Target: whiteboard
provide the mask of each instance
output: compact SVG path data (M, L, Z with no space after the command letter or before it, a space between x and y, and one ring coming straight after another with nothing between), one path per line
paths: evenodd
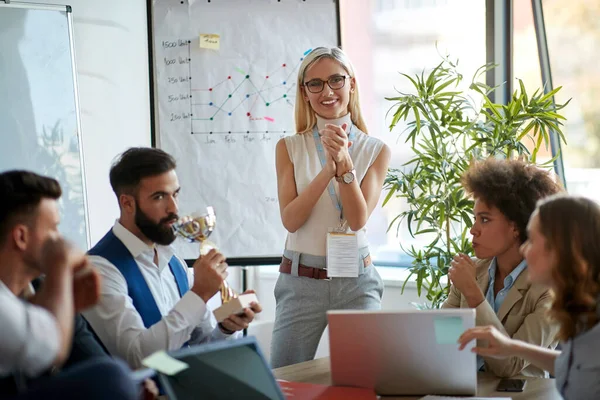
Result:
M63 234L82 249L88 249L89 239L82 150L76 84L72 32L71 9L67 6L47 6L11 2L0 6L0 172L15 169L26 169L58 179L64 193L60 201L61 223L59 228Z
M297 70L304 56L314 47L339 45L337 3L332 0L221 0L206 1L155 0L152 9L153 19L155 90L158 124L156 145L175 157L178 163L177 172L182 190L180 196L180 214L188 214L213 205L217 216L216 229L210 239L229 257L260 257L280 255L283 251L286 233L281 221L278 203L275 164L275 145L280 138L295 133L294 112ZM198 246L176 241L177 252L186 258L197 258ZM219 35L218 49L205 47L216 46L215 38L200 35Z

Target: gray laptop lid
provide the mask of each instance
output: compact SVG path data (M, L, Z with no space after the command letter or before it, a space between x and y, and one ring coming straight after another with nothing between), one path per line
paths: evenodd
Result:
M418 395L435 394L458 395L475 395L477 386L476 367L476 355L470 351L474 344L469 345L465 350L459 352L456 340L463 331L475 325L475 309L445 309L444 310L376 311L328 311L332 382L336 385L372 388L380 395Z
M165 392L170 400L213 399L218 400L240 399L261 400L284 400L285 398L253 336L240 339L223 341L195 346L168 353L173 357L188 364L189 368L173 376L159 374L159 380Z

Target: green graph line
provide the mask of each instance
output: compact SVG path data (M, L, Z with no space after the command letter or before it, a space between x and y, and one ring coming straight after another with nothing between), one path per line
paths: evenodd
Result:
M232 97L237 91L242 84L243 84L245 80L249 79L249 77L250 76L246 75L246 78L239 83L233 91L223 103L218 108L211 118L213 118L222 108Z
M272 104L282 99L287 98L287 95L284 95L270 102L270 104Z
M248 114L249 112L251 114L254 109L255 106L257 101L259 98L260 96L262 99L262 95L261 97L260 94L267 81L266 82L266 78L262 83L260 89L254 94L259 94L259 96L255 96L254 100L248 110ZM263 103L265 101L264 97L263 99ZM256 86L255 87L256 89Z
M244 98L237 106L230 111L232 113L238 108L247 100L248 100L248 98Z
M260 93L260 89L256 87L256 85L252 82L254 81L250 80L249 81L252 85L257 91L257 92L264 102L267 103L267 101L262 95L262 93Z
M249 95L252 95L260 93L273 89L284 86L283 84L278 84L280 85L276 85L257 91L259 92L249 93Z

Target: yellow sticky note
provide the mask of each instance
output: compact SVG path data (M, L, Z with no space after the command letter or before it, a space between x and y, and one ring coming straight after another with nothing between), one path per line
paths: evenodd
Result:
M199 39L199 47L201 48L208 49L219 50L220 46L220 36L216 34L200 34Z
M142 364L147 367L155 370L166 375L175 375L180 372L184 370L189 368L189 365L168 355L165 351L158 351L142 360Z

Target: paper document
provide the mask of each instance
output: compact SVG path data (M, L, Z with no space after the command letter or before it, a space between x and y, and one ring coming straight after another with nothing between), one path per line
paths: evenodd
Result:
M180 372L190 367L189 365L170 356L164 351L159 351L154 353L148 357L142 360L142 364L147 367L153 369L166 375L175 375Z
M359 259L357 238L355 233L340 233L330 232L327 236L327 273L328 277L347 277L351 278L358 277L359 272L358 261Z

